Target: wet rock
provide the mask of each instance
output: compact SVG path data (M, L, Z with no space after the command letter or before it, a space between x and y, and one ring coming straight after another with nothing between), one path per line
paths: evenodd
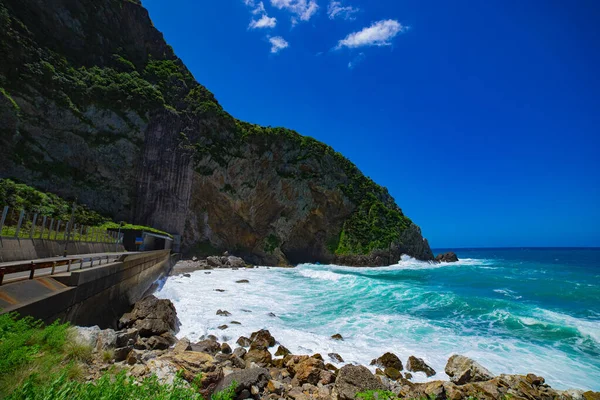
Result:
M338 371L337 377L335 383L332 394L332 399L347 400L354 400L357 393L369 390L387 390L387 387L369 371L366 367L362 366L346 365Z
M128 328L137 328L141 337L148 337L160 335L166 332L177 333L179 327L179 323L174 305L170 300L164 299L157 299L155 296L151 295L136 303L132 311L123 315L119 321L119 325L121 329Z
M338 370L338 368L334 365L330 363L326 363L328 364L325 364L325 368L330 371L337 372Z
M475 382L486 381L494 378L493 374L478 363L467 357L459 355L454 355L449 359L445 369L446 374L450 377L450 381L458 385Z
M292 353L285 347L281 345L280 345L275 353L275 356L282 356L284 357Z
M337 363L343 363L344 361L342 357L339 354L335 353L329 353L328 355L331 360Z
M446 253L437 255L435 259L436 261L441 262L445 262L449 263L454 262L458 262L459 260L457 256L454 252L448 252Z
M403 371L403 366L401 361L394 353L388 352L380 357L371 361L371 365L379 366L385 368L394 368L399 371Z
M252 311L250 310L245 309L241 309L242 312L248 313L252 313Z
M243 347L250 347L251 343L252 345L252 340L249 339L249 338L242 336L243 337L239 337L236 343L240 346Z
M251 347L260 348L266 348L273 347L276 343L275 339L268 330L263 329L252 333L250 337L251 343L252 341Z
M240 280L236 281L236 283L243 284L248 284L249 282L249 280L245 279Z
M216 313L216 315L223 316L231 316L232 314L226 310L221 310L219 309Z
M331 339L336 340L342 341L344 340L341 334L335 334L331 336Z
M274 312L270 312L266 315L273 318L276 318L277 317L276 314L272 313Z
M240 322L236 321L230 321L230 324L237 325L242 325Z
M253 386L257 388L260 393L267 385L270 379L269 371L264 368L253 368L231 373L222 379L215 388L214 391L218 392L228 388L234 381L238 384L235 390L234 398L239 399L244 399L252 397L251 392Z
M582 394L583 399L588 400L600 400L600 392L596 392L588 391Z
M407 372L405 374L404 373L405 379L410 380L414 377L413 376L411 373Z
M406 367L408 371L417 372L424 372L428 378L436 374L436 371L425 363L423 359L414 357L415 356L410 356L407 363Z
M221 289L215 289L216 292L221 292L222 293L226 291L227 290Z
M228 329L228 325L225 324L223 325L218 326L218 329L223 330Z
M183 274L183 277L187 278L191 278L191 274L185 273L187 274Z
M221 345L221 352L224 354L232 354L232 350L228 343L224 343L222 344Z

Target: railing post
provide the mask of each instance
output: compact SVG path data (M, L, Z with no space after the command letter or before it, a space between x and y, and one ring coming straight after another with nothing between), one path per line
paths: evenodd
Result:
M8 213L9 207L10 206L4 206L1 219L0 220L0 236L2 236L2 233L5 221Z
M71 258L68 262L68 265L67 272L70 272L71 267L72 263L72 262Z
M0 268L0 286L2 285L4 277L5 272L4 268Z
M51 275L54 275L56 266L56 262L53 262L51 273Z
M51 218L51 220L48 232L47 239L50 240L51 238L51 234L53 230L54 226L54 218Z
M29 278L31 281L34 277L35 266L33 260L31 263L30 270L30 274Z
M56 229L54 236L54 240L58 239L57 238L58 232L59 234L60 226L62 221L58 219Z
M46 221L47 223L47 218L45 215L42 220L42 224L40 236L40 239L43 239L43 234L45 229Z
M80 271L83 267L84 260L82 257L80 260L80 269L79 267Z
M16 227L15 237L18 238L19 236L19 234L23 220L25 212L24 210L21 210L18 222L17 229Z
M66 223L65 228L65 232L64 239L67 243L69 239L68 236L68 232L70 232L69 227L70 229L70 221Z
M35 235L35 232L37 220L38 215L36 212L33 217L32 226L30 232L30 238L33 239Z
M90 260L90 268L93 267L93 257L91 257Z

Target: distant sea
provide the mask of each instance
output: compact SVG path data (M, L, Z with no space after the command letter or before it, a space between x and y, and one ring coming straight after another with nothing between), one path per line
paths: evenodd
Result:
M234 271L230 270L195 271L189 279L182 276L169 278L157 296L174 300L182 325L180 335L197 341L202 335L213 334L235 346L236 338L262 328L268 328L278 341L296 354L321 353L326 359L329 352L339 353L345 361L368 365L370 361L388 351L394 352L404 361L411 355L421 357L439 373L433 379L447 379L443 369L447 360L454 352L471 357L495 373L533 373L543 376L554 389L576 388L600 391L600 249L512 248L508 249L468 249L456 251L461 261L453 264L430 264L405 257L396 265L374 269L305 264L293 269L261 268ZM230 317L216 316L218 308L233 313ZM330 336L339 332L345 341L331 341ZM425 375L416 374L416 381L426 381ZM241 279L248 279L250 284L234 283ZM224 324L230 327L225 330L217 329ZM222 294L214 289L226 289Z

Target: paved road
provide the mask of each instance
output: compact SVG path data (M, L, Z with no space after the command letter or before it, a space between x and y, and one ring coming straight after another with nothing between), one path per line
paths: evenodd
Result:
M88 268L99 265L100 261L102 265L107 264L107 257L109 262L113 262L120 257L124 255L137 254L137 252L123 252L119 253L100 253L76 255L70 255L66 257L56 257L33 260L29 260L10 262L6 262L0 263L0 268L20 266L26 267L30 266L32 261L36 264L40 264L58 262L63 262L66 260L72 260L71 271L83 268ZM7 273L4 278L3 284L21 280L28 279L30 275L30 271L26 271L13 273ZM51 275L52 271L51 267L37 270L36 268L34 277L38 277ZM67 272L68 265L64 265L55 267L55 274ZM80 260L84 260L82 264Z

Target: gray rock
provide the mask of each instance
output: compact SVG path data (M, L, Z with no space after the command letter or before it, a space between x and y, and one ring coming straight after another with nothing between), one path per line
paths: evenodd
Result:
M139 335L139 331L135 328L131 328L124 331L117 332L116 345L118 347L123 347L129 345L131 340L133 344L134 343L136 342Z
M494 378L493 374L485 368L475 361L467 357L459 355L454 355L449 359L445 369L446 374L450 377L450 381L458 385L463 385L467 383L486 381Z
M127 347L119 348L114 350L114 359L116 362L120 362L126 360L129 354L129 353L133 351L133 347L131 346L125 346Z
M173 351L176 353L193 350L189 339L187 338L183 338L177 342Z
M163 337L159 336L153 336L149 338L148 338L146 342L147 346L151 349L156 350L165 350L169 348L171 344L168 340Z
M145 337L160 335L167 332L176 333L179 327L179 323L174 305L170 300L164 299L159 299L152 295L136 303L132 311L123 315L119 321L120 328L129 328L133 327L139 330L140 336Z
M332 394L333 399L344 400L354 400L357 393L369 390L387 390L387 387L364 366L346 365L339 370L337 375Z
M388 352L376 359L371 361L371 365L379 366L385 368L393 368L399 371L403 371L403 366L401 361L394 353Z
M217 354L220 351L221 347L219 343L215 340L207 339L191 345L193 351L207 353L213 355Z

